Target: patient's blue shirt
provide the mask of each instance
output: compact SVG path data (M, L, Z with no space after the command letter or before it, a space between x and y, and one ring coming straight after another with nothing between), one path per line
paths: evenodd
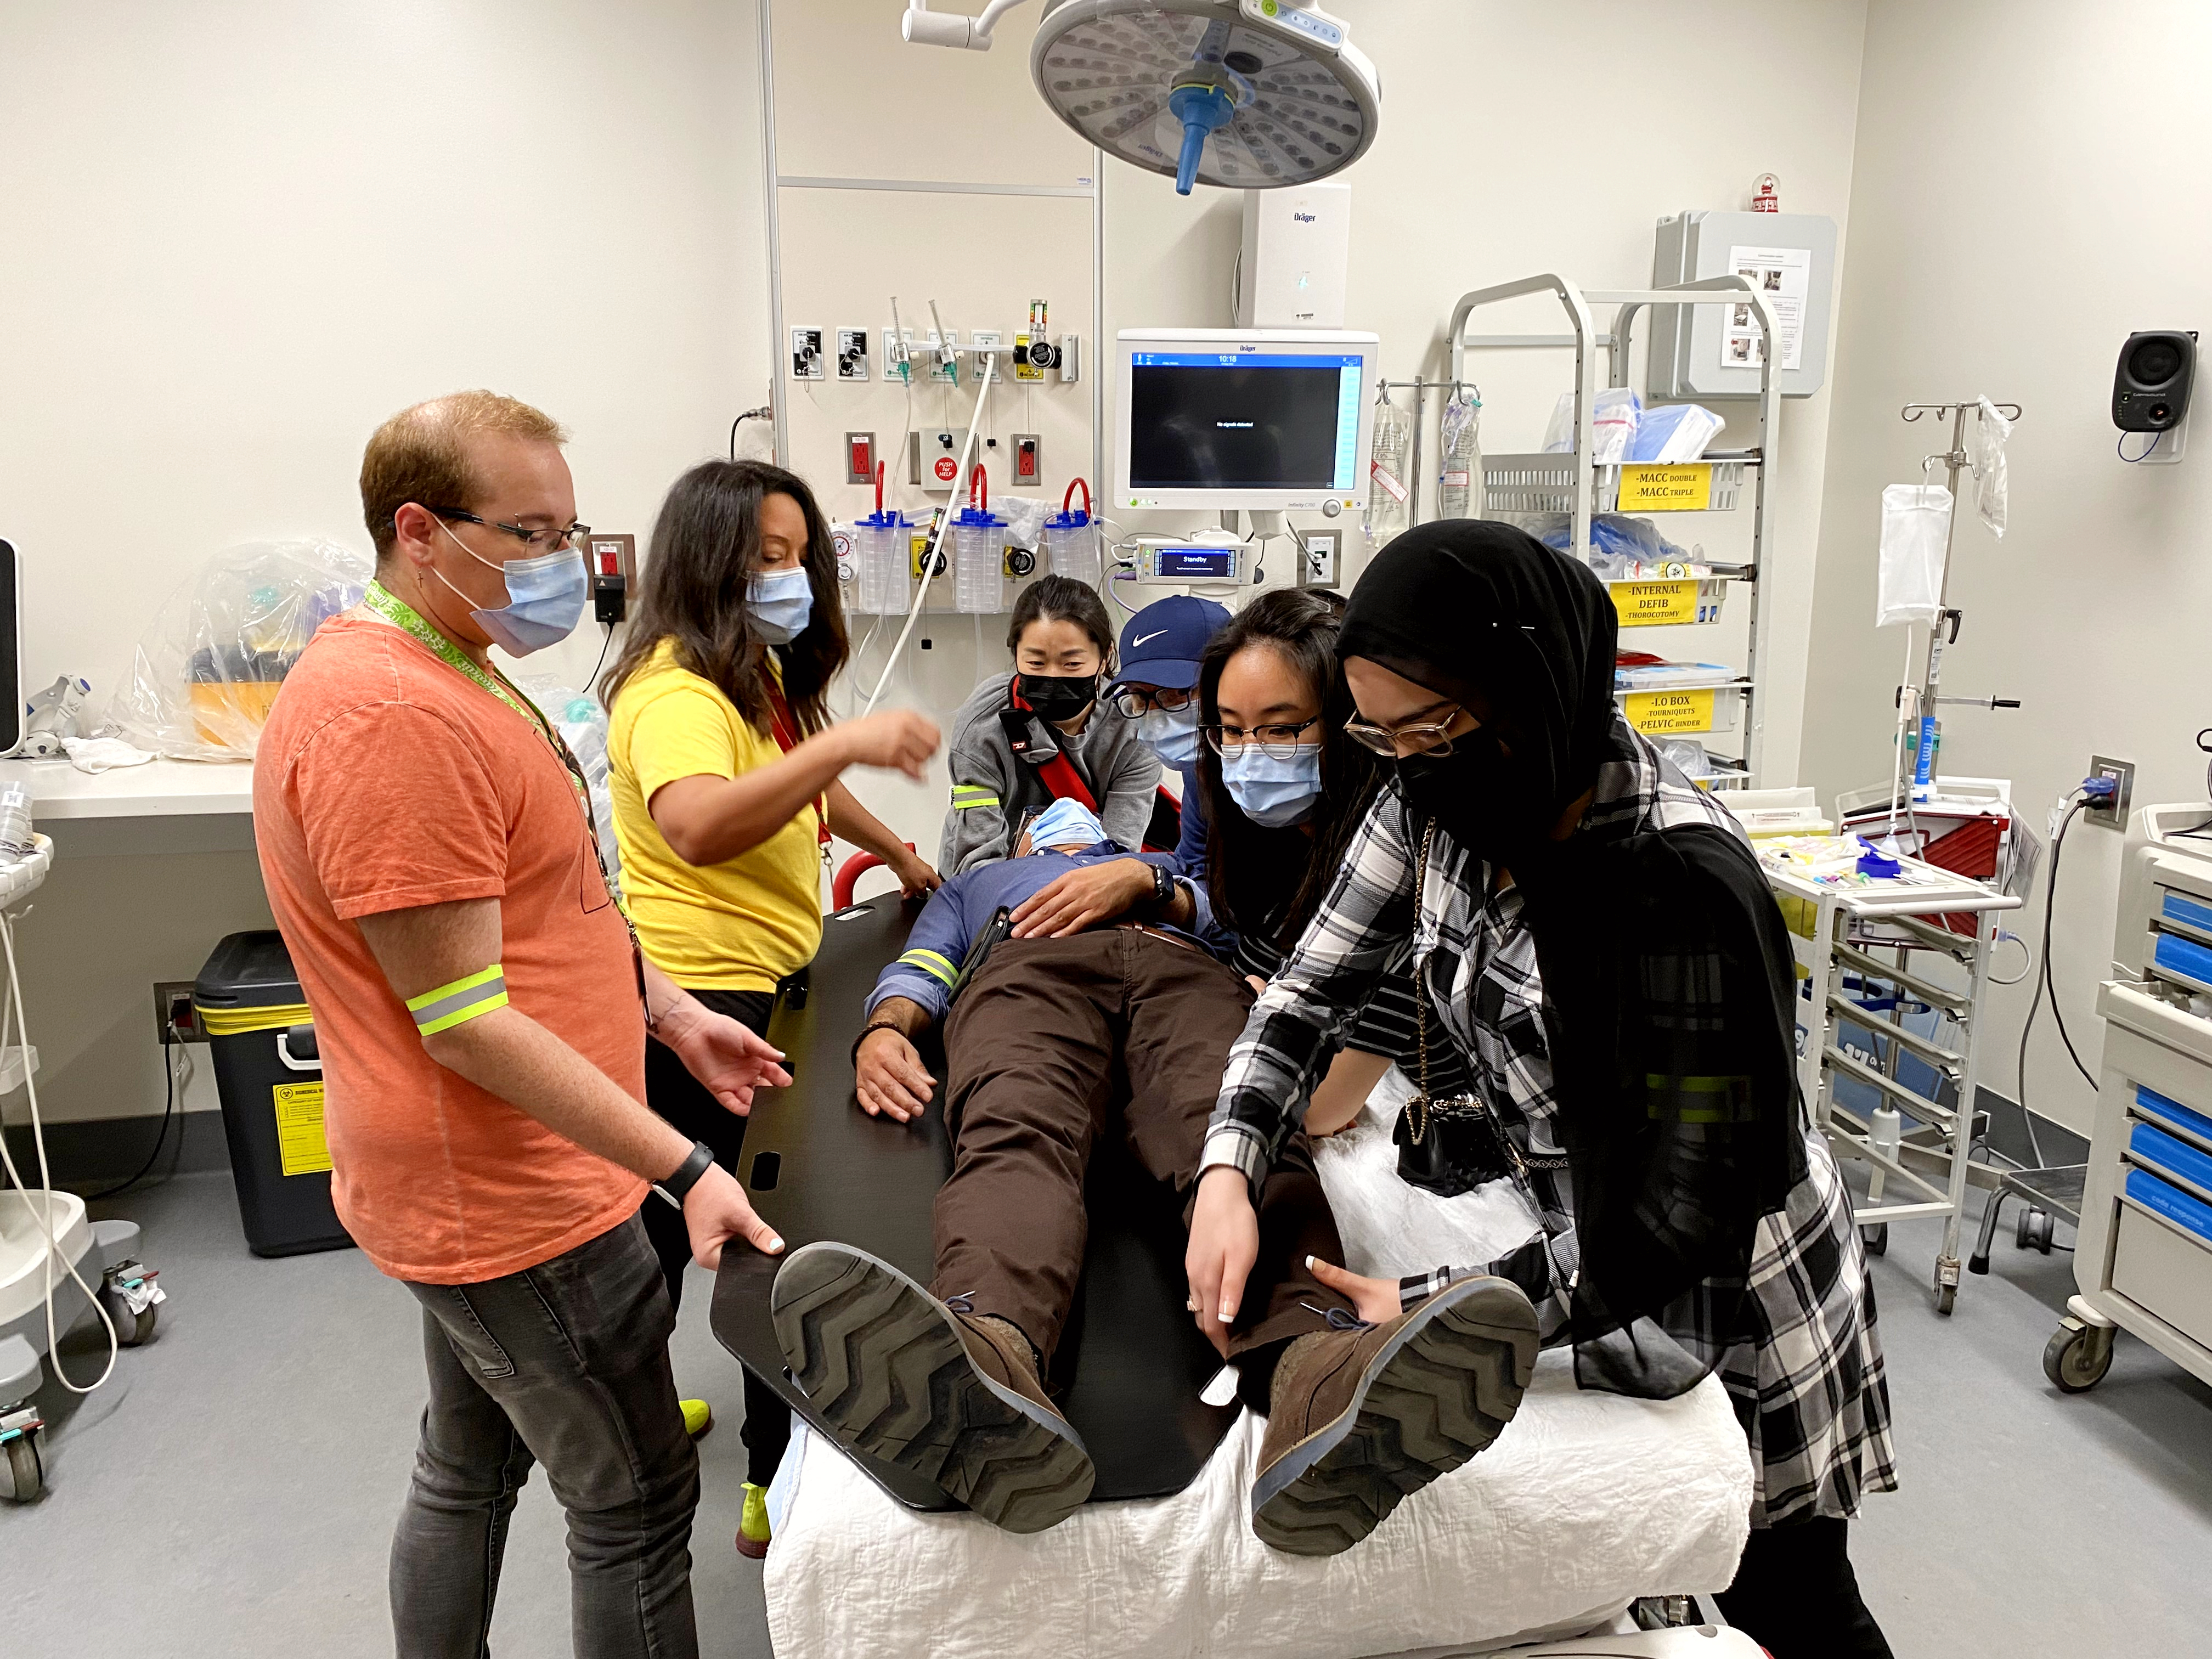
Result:
M945 881L929 899L914 926L905 951L883 970L866 1004L869 1012L890 995L906 997L928 1009L933 1019L942 1018L968 949L1000 908L1013 909L1066 872L1112 860L1133 858L1149 865L1176 868L1175 854L1125 853L1113 842L1102 842L1088 851L1073 854L1049 852L984 864ZM1235 942L1216 922L1202 885L1188 884L1196 908L1190 925L1180 928L1147 922L1224 958Z

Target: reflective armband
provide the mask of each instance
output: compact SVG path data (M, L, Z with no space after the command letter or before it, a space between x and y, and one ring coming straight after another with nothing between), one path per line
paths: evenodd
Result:
M408 1000L405 1004L422 1037L435 1034L508 1005L502 964L495 963L483 969Z
M955 984L958 971L951 962L939 952L921 948L910 949L898 957L895 964L917 969L939 980L949 988Z
M1001 805L1000 798L986 787L978 786L954 785L951 793L951 805L956 811L982 808L994 808Z

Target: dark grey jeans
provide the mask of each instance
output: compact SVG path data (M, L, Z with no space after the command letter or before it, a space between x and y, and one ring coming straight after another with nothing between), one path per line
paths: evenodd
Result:
M697 1652L687 1547L699 1489L697 1456L685 1433L665 1346L674 1322L658 1261L637 1218L533 1268L470 1285L407 1285L422 1305L429 1393L410 1493L393 1540L389 1583L398 1659L483 1659L508 1521L533 1462L540 1463L567 1516L575 1659L694 1659Z

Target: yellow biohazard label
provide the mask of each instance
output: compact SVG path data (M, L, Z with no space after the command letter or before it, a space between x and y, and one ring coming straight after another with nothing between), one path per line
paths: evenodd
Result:
M272 1091L283 1175L289 1176L328 1171L332 1166L325 1137L324 1115L325 1083L317 1081L273 1085Z
M1622 465L1620 482L1619 510L1624 512L1676 511L1703 511L1710 508L1712 469L1711 462L1668 465L1640 464Z
M1712 728L1716 690L1708 688L1693 690L1668 690L1628 694L1624 699L1626 718L1638 731L1647 734L1661 734L1706 732Z
M1698 617L1699 580L1694 579L1608 583L1620 625L1624 627L1694 623Z

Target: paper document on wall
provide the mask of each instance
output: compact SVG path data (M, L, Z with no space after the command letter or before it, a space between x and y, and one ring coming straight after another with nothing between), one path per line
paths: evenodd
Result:
M1728 270L1751 280L1775 313L1778 340L1778 366L1784 371L1801 368L1805 313L1810 290L1812 253L1809 249L1736 246L1729 249ZM1761 330L1750 302L1727 306L1722 347L1723 366L1757 366L1762 360Z

